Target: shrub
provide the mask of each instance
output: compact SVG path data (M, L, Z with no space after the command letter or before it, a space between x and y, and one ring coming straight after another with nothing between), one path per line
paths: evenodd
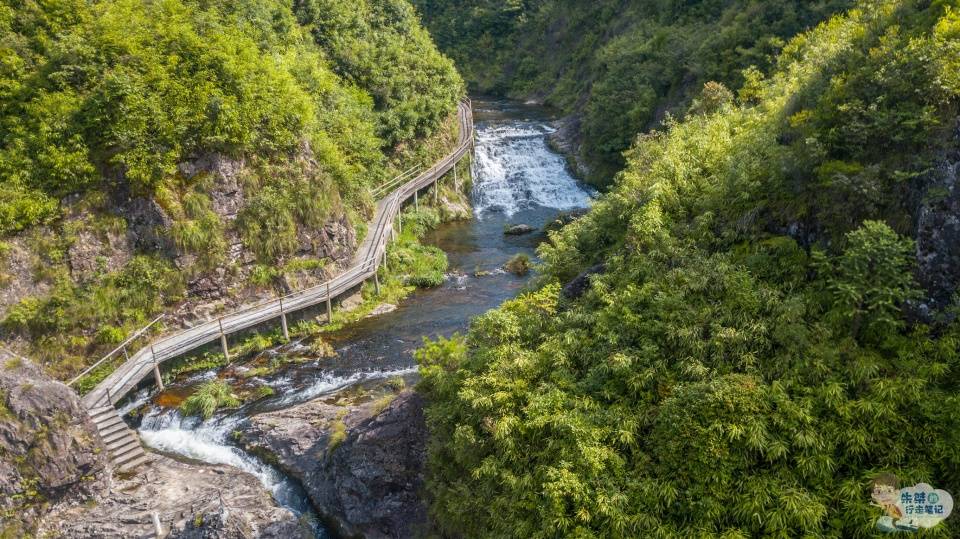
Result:
M184 400L180 407L180 411L186 416L198 415L205 419L210 419L216 411L222 408L228 408L240 406L241 402L233 393L232 389L226 382L218 380L203 383L191 396Z
M527 254L522 253L518 253L505 263L504 268L509 272L519 276L525 276L530 272L532 265L530 258Z

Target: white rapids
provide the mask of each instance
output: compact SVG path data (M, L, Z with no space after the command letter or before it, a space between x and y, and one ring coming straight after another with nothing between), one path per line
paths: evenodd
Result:
M294 484L276 470L228 443L228 438L244 419L236 416L220 417L205 421L195 418L184 418L177 410L162 410L154 408L143 418L139 433L143 442L152 449L211 464L232 466L256 477L272 495L277 502L300 516L309 510Z
M474 194L474 209L476 217L481 218L487 213L502 212L509 217L520 211L536 206L564 210L588 207L592 197L567 171L563 158L548 148L546 137L553 129L541 123L514 121L506 124L479 125L477 129Z

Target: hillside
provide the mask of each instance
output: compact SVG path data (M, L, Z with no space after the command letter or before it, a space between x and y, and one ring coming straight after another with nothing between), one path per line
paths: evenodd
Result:
M320 281L351 259L374 207L370 189L408 166L442 155L456 139L455 107L464 87L451 62L438 52L405 0L303 0L292 4L277 0L209 1L70 0L11 2L0 2L0 312L5 341L22 340L52 375L65 380L160 312L174 313L169 323L187 323L239 303Z
M443 528L470 536L525 537L874 537L880 509L871 506L872 481L884 473L896 474L903 486L923 482L960 493L960 374L960 326L957 321L960 245L958 173L960 156L960 13L949 2L869 1L786 42L768 71L750 70L739 85L702 84L689 113L634 142L613 188L588 214L556 234L543 248L539 288L474 321L467 336L434 342L418 353L431 432L429 489L433 514ZM937 537L959 536L955 517L930 534Z
M852 4L851 0L788 0L766 1L753 0L680 2L661 0L605 0L582 2L571 0L469 1L413 0L441 49L454 59L473 91L541 100L571 115L569 126L561 133L563 146L576 157L581 174L594 185L606 187L625 164L620 154L630 147L636 134L662 124L668 114L681 115L706 81L715 81L737 88L745 81L741 72L748 67L769 68L788 39Z

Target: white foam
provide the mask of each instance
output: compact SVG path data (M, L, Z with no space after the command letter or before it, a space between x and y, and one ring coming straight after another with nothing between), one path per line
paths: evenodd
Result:
M226 417L203 421L192 418L183 418L177 410L154 410L144 418L139 433L141 438L146 445L157 450L212 464L232 466L256 477L280 504L300 515L307 509L292 484L271 467L227 443L227 438L243 419L236 417Z
M481 218L487 213L502 212L509 217L522 210L535 206L565 210L588 207L592 196L574 180L567 171L563 158L549 149L545 136L553 130L545 125L523 122L512 122L508 124L481 126L478 131L474 176L475 180L473 197L476 217Z
M409 368L385 371L366 371L356 372L347 376L336 376L328 373L324 374L308 387L299 391L292 392L280 400L280 404L285 405L311 400L320 396L331 393L363 381L383 379L407 375L417 372L417 366Z

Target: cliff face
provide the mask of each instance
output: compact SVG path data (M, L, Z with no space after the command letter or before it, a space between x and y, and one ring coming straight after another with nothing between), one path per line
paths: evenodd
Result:
M957 118L948 147L936 161L933 170L925 176L918 191L920 203L915 213L916 231L915 235L918 270L918 282L928 291L928 301L921 306L922 314L927 315L933 310L938 310L950 304L960 285L960 182L960 118Z
M0 518L0 536L9 531L15 536L32 528L37 518L52 504L89 499L97 489L102 488L106 479L107 454L92 423L80 404L77 394L64 385L47 377L32 363L0 350Z
M318 400L288 409L253 417L241 435L246 449L261 456L301 482L318 511L342 536L376 538L417 537L428 527L426 508L421 496L427 436L422 397L414 392L403 392L380 410L375 403L344 406L338 403Z

